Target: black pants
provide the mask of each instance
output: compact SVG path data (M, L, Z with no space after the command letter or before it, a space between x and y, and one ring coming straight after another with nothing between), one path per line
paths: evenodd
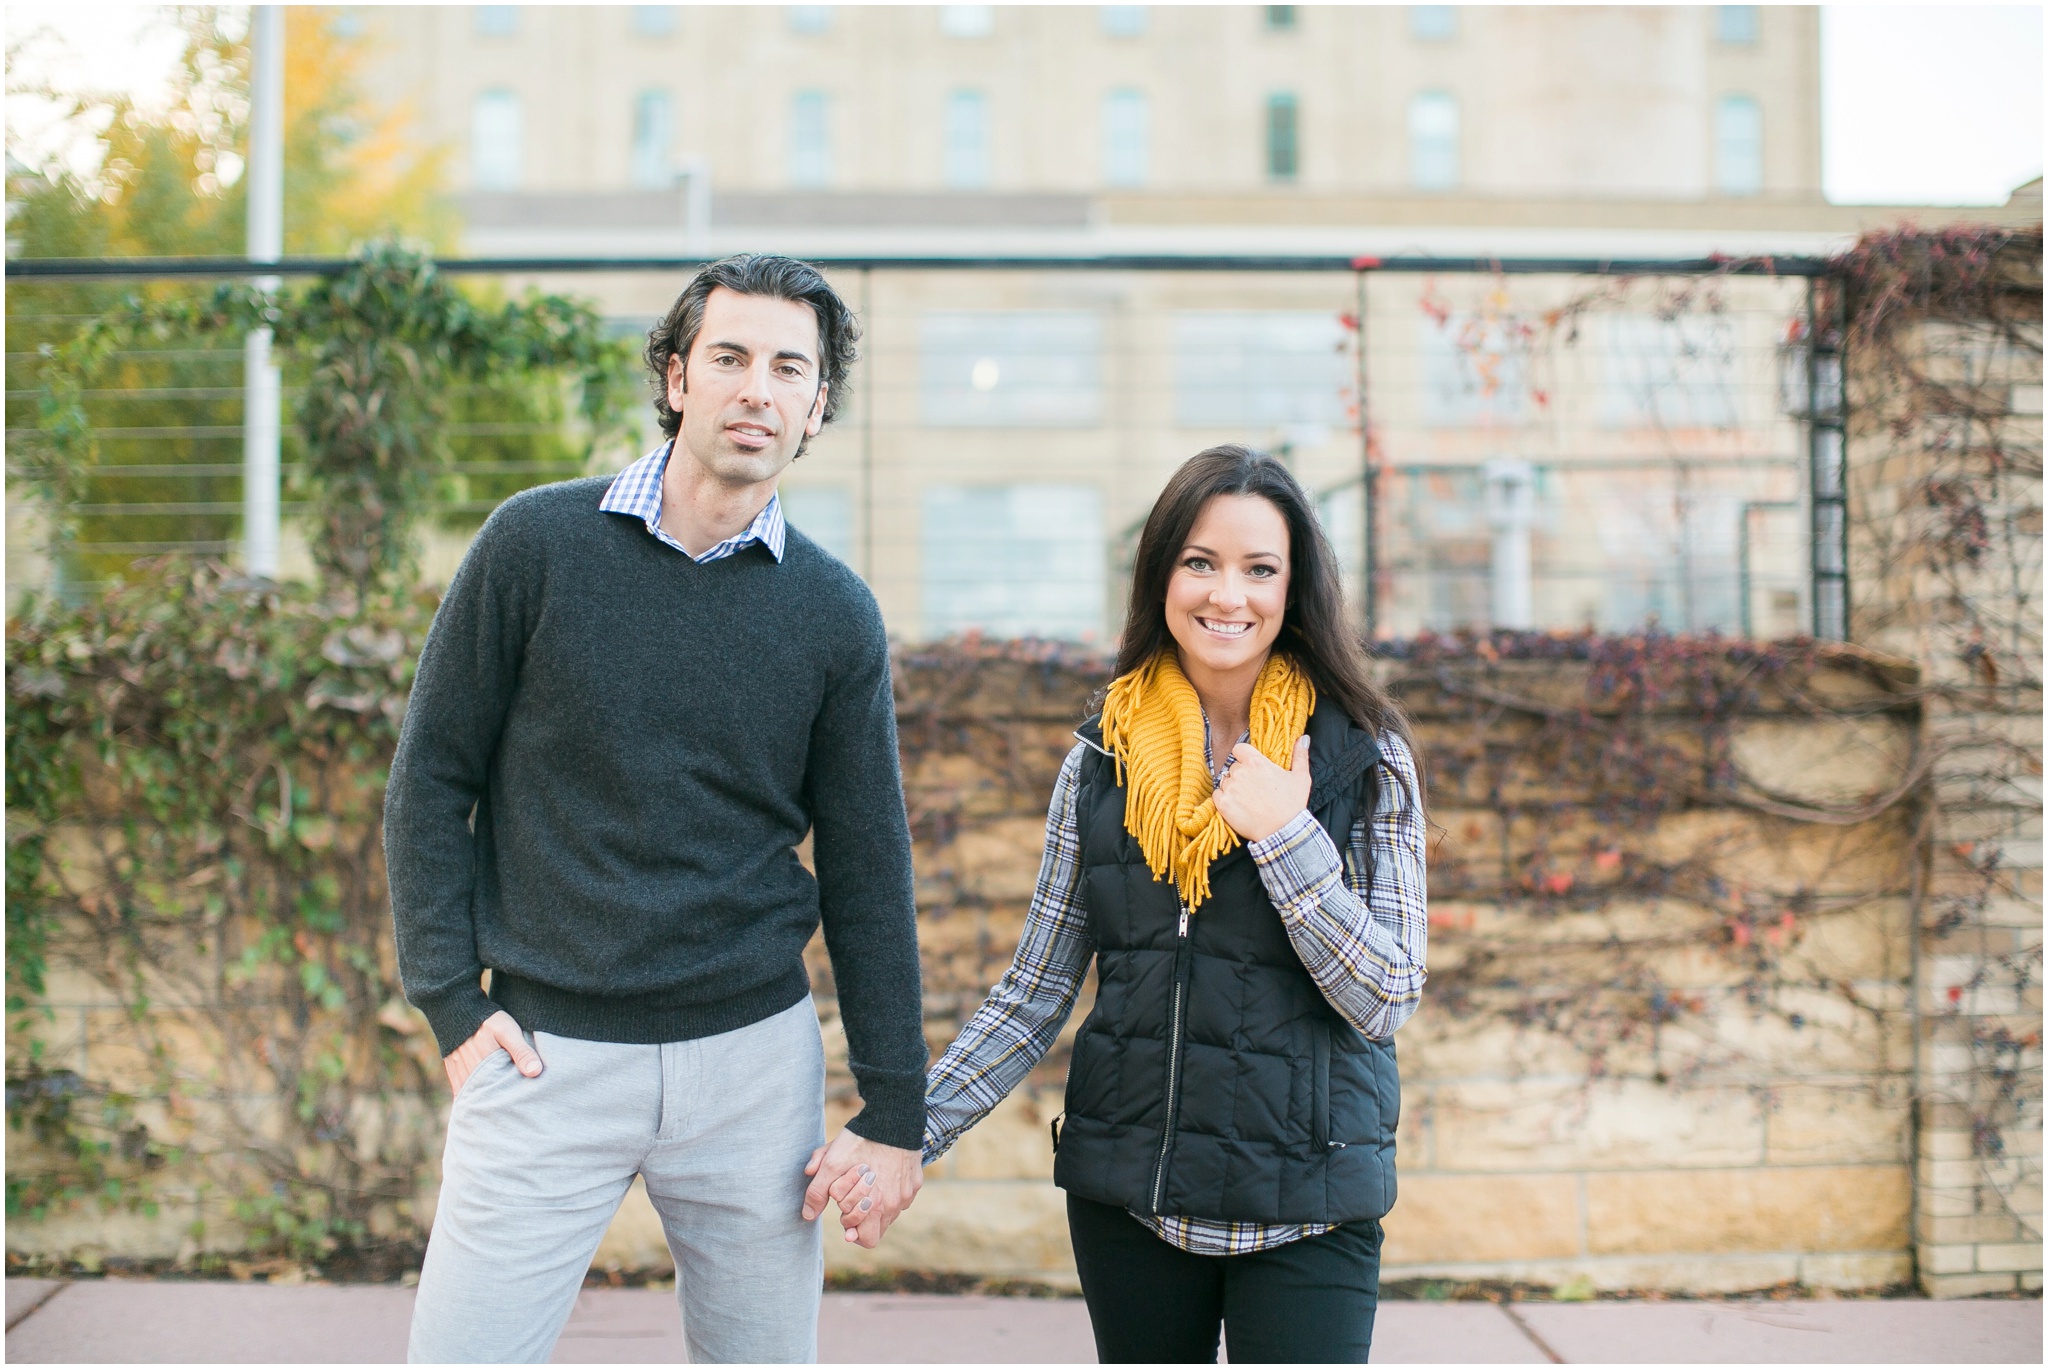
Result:
M1215 1363L1221 1328L1232 1362L1361 1363L1367 1361L1377 1301L1381 1231L1378 1221L1349 1222L1330 1232L1255 1253L1208 1257L1185 1252L1155 1235L1123 1209L1067 1195L1073 1249L1101 1363Z

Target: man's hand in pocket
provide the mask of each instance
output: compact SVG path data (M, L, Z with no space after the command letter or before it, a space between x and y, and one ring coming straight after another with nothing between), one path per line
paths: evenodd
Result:
M506 1051L515 1067L526 1077L536 1077L543 1069L543 1062L526 1040L519 1026L509 1013L499 1010L487 1018L474 1035L443 1059L452 1092L459 1093L469 1076L487 1059L498 1050Z

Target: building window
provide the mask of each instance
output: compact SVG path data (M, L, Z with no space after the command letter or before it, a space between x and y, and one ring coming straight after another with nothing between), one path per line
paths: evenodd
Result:
M854 557L852 498L847 488L833 486L803 486L793 488L785 483L778 491L783 513L789 524L809 537L842 563L851 565Z
M673 153L673 107L671 97L665 90L647 90L637 95L634 100L631 157L631 180L636 187L654 189L671 187L675 181Z
M945 36L959 38L982 38L992 35L995 19L995 10L993 5L946 5L939 8L940 30Z
M1147 98L1141 91L1119 90L1105 95L1102 107L1103 173L1105 182L1112 186L1139 186L1146 181L1149 171L1149 108Z
M1270 31L1292 31L1297 25L1297 7L1293 5L1269 5L1264 7L1264 21L1266 29Z
M475 7L473 11L473 30L478 37L511 37L517 32L518 7L510 5L485 5Z
M636 35L660 37L673 35L676 25L676 12L674 7L658 5L638 5L633 7L633 31Z
M985 97L978 90L957 90L946 97L943 122L945 183L950 187L968 189L985 187L989 180L988 117Z
M1343 421L1354 377L1343 324L1334 313L1320 312L1190 311L1174 315L1175 422L1185 427L1215 427L1289 434L1291 430L1332 428Z
M1457 36L1458 24L1457 7L1450 5L1408 6L1409 32L1414 40L1428 42L1450 41Z
M481 190L512 190L519 186L522 170L522 112L518 96L509 91L491 90L478 95L473 105L471 139L471 177L473 188Z
M786 8L787 23L791 32L806 35L817 35L829 32L832 24L832 5L799 5Z
M1668 320L1644 314L1620 313L1600 315L1598 337L1602 369L1599 412L1602 426L1621 429L1734 428L1738 423L1737 338L1733 321L1722 315L1684 315Z
M927 486L922 495L921 595L925 633L933 637L975 631L997 638L1033 637L1084 642L1100 640L1106 595L1107 552L1100 491L1087 485L1023 485L990 487Z
M1091 427L1101 422L1101 321L1095 313L1082 311L931 311L922 316L920 331L921 412L924 424L935 427Z
M1148 24L1148 8L1142 5L1104 5L1099 10L1101 30L1105 35L1117 37L1140 37L1146 32Z
M1756 44L1760 36L1760 7L1753 5L1724 5L1716 8L1716 35L1719 42L1729 45L1748 46Z
M822 187L830 183L831 175L828 118L828 98L824 92L814 91L799 91L793 98L791 108L790 181L794 186L809 188Z
M1425 317L1419 321L1423 385L1423 422L1432 427L1498 426L1523 423L1530 410L1527 337L1514 320L1488 319L1467 313L1448 313L1441 318Z
M1445 92L1420 92L1411 99L1408 112L1411 184L1417 189L1442 190L1456 188L1460 179L1460 116L1457 98Z
M1297 177L1299 169L1298 103L1294 93L1282 92L1269 95L1266 105L1266 171L1270 180L1291 181Z
M1726 195L1755 195L1763 188L1763 131L1760 105L1753 97L1731 94L1718 100L1715 112L1715 168L1717 190Z

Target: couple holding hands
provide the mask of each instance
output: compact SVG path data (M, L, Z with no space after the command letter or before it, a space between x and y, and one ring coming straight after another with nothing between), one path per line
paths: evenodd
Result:
M1392 1205L1399 1083L1391 1037L1420 1000L1426 936L1423 800L1405 719L1372 678L1308 495L1281 463L1238 446L1205 450L1175 471L1144 525L1113 679L1064 762L1052 794L1042 866L1015 961L934 1068L926 1070L911 864L884 623L863 581L783 520L775 485L844 397L859 327L821 274L789 258L741 255L700 271L652 333L646 353L666 443L619 474L532 489L505 502L479 533L443 600L421 656L386 797L387 868L405 989L432 1025L455 1097L408 1353L413 1361L546 1361L603 1234L636 1174L664 1222L692 1361L801 1362L815 1359L824 1212L836 1208L844 1239L872 1248L918 1192L921 1171L1027 1076L1057 1038L1093 963L1095 1006L1076 1036L1053 1163L1101 1359L1213 1363L1222 1332L1232 1360L1363 1362L1371 1344L1383 1216ZM823 1049L801 951L822 922L862 1110L826 1144ZM794 852L811 835L815 877Z

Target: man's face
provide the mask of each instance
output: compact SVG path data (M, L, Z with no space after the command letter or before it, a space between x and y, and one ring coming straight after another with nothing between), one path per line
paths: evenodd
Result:
M680 357L670 359L667 401L681 419L676 446L719 482L748 486L775 478L794 458L805 438L816 435L822 426L827 387L820 379L820 340L815 312L806 303L737 292L720 286L706 298L704 318L687 361Z

